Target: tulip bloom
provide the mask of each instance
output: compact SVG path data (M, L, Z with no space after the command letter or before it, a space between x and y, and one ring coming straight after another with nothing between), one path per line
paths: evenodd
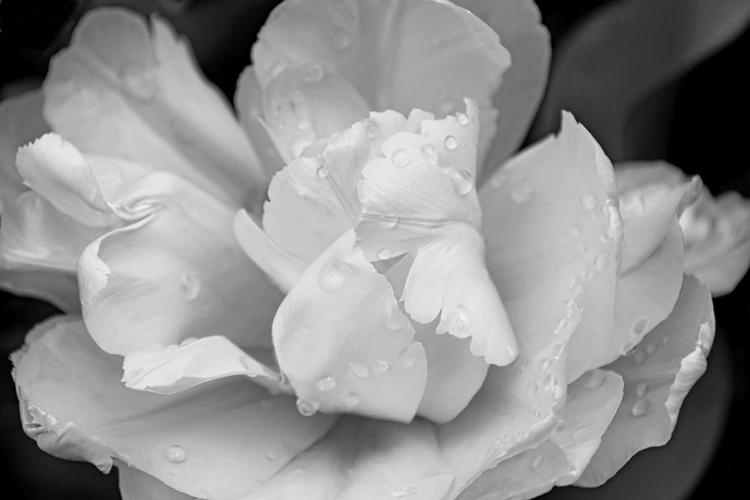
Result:
M710 217L725 229L748 219L747 202L715 203L699 182L669 167L615 169L593 136L567 112L560 131L508 160L523 136L543 90L549 53L547 36L531 1L473 2L477 15L445 0L287 0L273 12L253 49L253 65L241 75L235 102L238 117L196 69L187 46L164 21L114 9L97 10L80 21L70 46L55 57L42 90L7 102L0 109L3 130L0 253L5 288L51 300L69 313L36 326L13 359L24 429L48 454L90 462L105 472L117 465L124 499L189 498L217 500L410 498L423 500L532 497L560 484L599 485L616 473L636 452L668 441L687 392L703 373L715 330L710 290L688 271L721 278L732 272L713 267L713 258L732 249L731 271L748 266L747 238L713 245L700 223Z

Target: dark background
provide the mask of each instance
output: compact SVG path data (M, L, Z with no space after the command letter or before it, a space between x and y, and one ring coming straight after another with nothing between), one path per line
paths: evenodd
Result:
M707 373L687 399L672 442L666 447L641 453L604 489L582 490L575 488L558 489L550 496L568 498L638 498L642 500L686 497L695 499L714 498L719 491L743 491L750 462L748 451L750 440L748 401L748 352L750 325L750 280L746 277L732 294L715 300L717 337ZM209 77L231 97L238 73L248 63L250 46L274 2L263 0L129 0L116 1L76 0L0 0L0 86L21 80L40 82L50 55L63 46L72 25L82 10L97 3L139 4L143 9L158 8L199 45L198 58ZM679 82L664 158L690 174L699 174L714 194L733 189L750 198L750 163L747 156L750 79L746 70L750 52L750 31L745 31L737 40L690 71ZM25 332L37 322L57 311L49 304L0 292L0 473L6 473L0 489L13 499L119 499L115 471L106 477L89 464L61 461L44 454L22 433L8 355L22 345ZM554 48L580 20L605 1L561 2L557 0L537 0ZM702 437L706 443L694 445ZM223 29L213 29L220 22Z

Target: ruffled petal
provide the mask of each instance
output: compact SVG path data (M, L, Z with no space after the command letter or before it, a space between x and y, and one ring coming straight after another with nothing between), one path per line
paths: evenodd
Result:
M195 500L195 498L168 487L162 482L151 476L136 469L121 463L117 463L118 473L118 482L122 500Z
M355 246L354 231L348 231L306 269L300 280L284 299L274 319L273 332L274 345L280 367L289 380L299 398L300 412L326 411L353 412L373 417L406 422L412 421L424 392L427 375L427 366L423 347L415 339L415 332L408 319L400 310L388 281L378 273Z
M545 89L551 54L548 30L541 24L539 9L532 0L497 1L493 0L455 0L456 4L467 9L484 21L500 36L501 43L510 52L512 62L510 68L504 72L502 84L493 97L493 104L498 111L496 121L496 131L485 159L480 159L478 185L482 185L506 159L514 153L524 138L540 103Z
M602 436L615 415L623 396L623 379L615 373L595 370L570 385L566 403L564 424L552 437L533 450L526 451L508 460L503 461L495 468L486 472L459 495L458 500L492 500L532 498L548 491L555 486L563 486L573 483L582 473L599 446Z
M704 186L698 177L686 178L675 168L664 163L656 163L632 163L618 164L616 168L617 183L620 196L620 207L624 223L625 242L623 250L622 272L626 273L642 263L660 246L667 234L674 216L679 217L687 206L694 202Z
M607 367L620 374L625 382L625 392L623 400L610 426L604 436L600 447L581 478L576 484L588 487L598 486L614 475L635 453L645 448L664 445L670 438L678 417L680 407L689 390L705 371L714 333L715 323L710 293L706 287L690 275L684 277L681 293L672 314L647 335L639 347L629 356L621 358Z
M131 160L152 168L179 174L218 197L228 197L238 203L251 199L253 187L263 188L262 175L255 153L224 99L199 73L187 46L164 21L154 17L150 28L141 17L122 9L100 9L86 15L77 26L70 45L53 58L44 86L45 104L43 113L55 131L84 151Z
M334 70L320 63L305 63L283 70L270 81L263 90L263 116L269 134L284 161L288 163L295 158L309 145L348 128L355 122L367 117L371 107L364 101L355 88Z
M453 477L438 448L434 430L429 423L418 420L406 425L375 420L348 417L342 418L330 434L290 463L273 478L244 500L274 500L293 499L318 500L391 500L395 498L408 498L412 500L435 500L443 498L450 486Z
M244 348L269 341L271 321L282 296L267 280L261 271L248 261L235 240L232 226L234 210L176 176L164 172L147 176L134 185L128 195L112 203L126 212L140 214L143 218L135 223L108 233L88 246L77 263L84 319L92 336L105 351L122 355L151 346L176 344L187 338L214 335L226 336Z
M172 488L194 497L227 500L240 498L270 478L288 462L324 435L334 420L324 415L306 419L299 415L291 397L269 396L266 390L244 380L236 379L215 382L172 396L150 394L125 388L120 382L121 358L105 354L91 340L80 320L58 317L44 323L30 333L25 347L13 354L14 376L18 389L24 429L44 451L62 458L91 461L106 473L117 459L154 477Z
M546 139L515 157L496 173L479 194L484 215L483 234L487 241L487 266L502 298L520 346L533 352L544 346L560 344L559 336L572 324L581 307L595 315L587 320L586 332L599 335L600 349L608 348L612 338L605 333L596 331L596 324L612 330L613 311L614 286L613 279L622 238L622 226L617 209L611 166L593 137L569 114L564 114L560 135ZM592 287L606 277L606 286ZM612 314L608 319L605 314L608 309ZM581 367L572 369L580 374Z
M480 150L484 152L494 134L496 111L492 109L492 97L501 83L502 75L510 65L510 56L500 43L497 34L473 14L446 1L422 1L386 0L379 2L356 0L337 2L317 0L308 2L285 2L275 9L261 32L253 50L256 75L263 88L284 69L306 63L322 63L334 69L352 84L373 110L393 109L405 115L415 108L427 110L443 116L461 107L463 99L468 97L477 102L481 111L482 135Z
M282 382L281 374L238 347L225 337L217 336L209 336L198 339L187 339L178 345L139 350L126 355L123 364L123 381L128 388L164 394L173 394L210 381L233 376L247 376L276 393L290 391ZM268 352L267 359L272 356Z
M7 205L11 203L13 199L27 189L23 184L23 179L17 171L15 161L18 148L30 142L48 132L49 128L42 116L42 96L40 91L36 90L20 95L7 98L0 103L0 213L4 213Z
M714 297L730 293L744 276L750 265L750 202L735 192L725 193L714 199L705 188L696 203L686 208L679 220L685 239L685 272L694 275L708 285Z

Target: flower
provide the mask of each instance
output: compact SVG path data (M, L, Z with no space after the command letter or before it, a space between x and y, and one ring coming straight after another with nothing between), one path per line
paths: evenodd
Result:
M664 169L614 168L592 136L567 113L561 131L508 160L528 124L542 91L548 57L547 38L530 1L476 5L484 20L448 2L433 0L288 1L273 13L253 50L254 67L242 74L237 94L238 118L194 68L186 45L157 17L150 24L123 10L100 10L81 20L70 47L54 59L42 92L7 102L0 110L3 138L0 245L6 287L51 299L72 313L37 325L13 359L24 428L43 450L59 457L91 461L104 472L118 466L124 498L421 498L426 499L531 496L563 484L598 485L610 477L638 450L668 441L687 391L704 371L714 329L710 292L698 279L684 274L687 254L709 244L699 222L707 212L720 226L747 216L745 202L731 203L732 218L702 190L701 182ZM738 247L737 266L747 266L746 243L714 246L716 254Z

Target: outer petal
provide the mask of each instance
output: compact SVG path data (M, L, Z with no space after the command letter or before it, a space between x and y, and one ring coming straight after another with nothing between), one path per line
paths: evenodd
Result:
M495 135L485 159L480 159L478 182L479 186L515 151L523 140L539 105L545 89L551 53L548 30L541 24L539 10L532 0L456 0L455 3L469 10L485 22L499 34L502 45L510 51L512 64L508 70L504 72L502 84L493 97L494 108L498 109Z
M72 313L80 312L80 303L76 277L72 274L43 271L12 271L0 268L0 287L16 295L32 297L47 301L65 312Z
M308 62L328 64L353 85L373 110L393 109L405 115L415 108L427 110L444 116L460 108L463 98L470 97L478 103L481 111L483 139L480 148L483 152L494 134L495 113L492 109L492 97L501 82L501 76L510 64L509 54L500 44L496 33L472 14L446 1L362 0L348 0L334 3L323 0L304 2L285 2L274 11L259 36L259 41L253 48L256 76L263 87L285 68Z
M323 416L307 419L298 414L290 397L268 397L266 390L241 380L216 382L173 396L154 395L127 389L119 383L121 358L105 354L93 343L78 319L55 318L39 326L28 336L26 348L13 354L15 380L18 387L25 430L47 452L57 456L91 461L104 471L109 471L114 457L160 480L170 487L196 497L226 500L239 498L269 478L295 456L322 436L332 423L332 419Z
M106 234L88 246L78 263L84 318L91 335L105 351L122 355L153 345L167 346L191 337L222 334L244 346L251 346L269 339L270 323L281 296L256 267L249 263L234 239L232 225L234 210L179 178L165 173L149 175L134 186L130 194L114 203L127 211L147 216L138 222Z
M169 487L154 477L121 463L117 463L118 471L119 488L123 500L195 500L193 497L180 492Z
M621 377L615 373L596 370L577 380L568 389L564 423L550 439L534 449L526 451L508 460L502 462L496 467L486 472L460 495L458 500L480 500L524 499L536 497L554 487L571 484L581 475L599 446L601 438L615 414L623 396L623 382Z
M288 378L300 400L300 411L350 411L374 417L406 422L412 421L424 392L427 374L424 350L414 339L414 329L399 308L390 285L365 258L360 249L355 249L354 231L348 231L309 267L281 304L274 320L273 331L274 345L281 369Z
M53 59L44 87L45 101L44 115L56 131L85 151L132 160L156 169L178 173L217 196L229 196L237 202L249 199L251 184L262 185L261 171L251 146L220 94L198 73L188 48L163 21L154 18L150 32L143 19L125 10L108 9L91 12L78 24L70 46Z
M614 187L611 166L590 134L569 115L565 113L560 136L543 141L517 156L496 173L480 194L484 217L483 232L487 242L487 266L503 300L520 345L533 352L542 346L558 343L557 339L577 309L583 307L587 336L579 339L583 345L587 337L603 352L608 351L613 325L614 272L621 242L622 228L613 193ZM579 375L585 367L575 365L570 368ZM609 281L610 288L599 286L599 279ZM588 359L575 353L575 359ZM594 315L587 318L586 308Z
M675 426L681 405L689 390L706 369L706 359L712 343L715 325L710 293L698 280L691 276L685 276L680 296L671 315L647 335L639 347L629 356L621 358L608 367L621 375L625 381L625 395L613 421L603 438L601 446L577 484L591 487L599 485L611 477L637 452L648 447L663 445L668 441Z
M329 435L291 462L272 479L243 500L289 500L293 499L318 500L391 500L395 498L407 498L415 500L434 500L442 498L449 489L453 476L440 454L432 425L419 420L407 425L360 418L342 418Z
M645 0L629 0L606 5L584 22L556 52L556 62L538 120L542 132L554 129L561 109L571 110L593 131L613 160L620 161L629 158L649 156L636 141L663 131L634 122L640 106L659 90L693 66L740 34L750 20L750 5L743 0L671 0L656 2Z

